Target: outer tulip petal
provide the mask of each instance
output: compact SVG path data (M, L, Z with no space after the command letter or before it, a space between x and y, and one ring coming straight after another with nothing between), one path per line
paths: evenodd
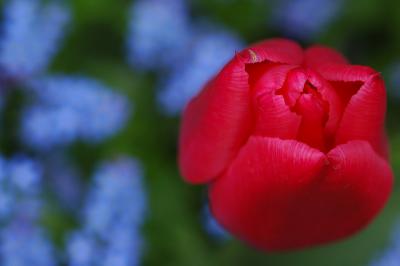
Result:
M189 182L196 183L203 183L207 182L218 175L226 166L228 162L232 159L240 147L246 140L250 131L251 125L250 100L249 89L247 80L248 76L244 69L244 64L236 59L227 65L217 77L208 84L202 92L189 103L183 115L180 134L179 161L182 176Z
M204 88L202 92L189 103L183 115L179 146L179 162L181 173L188 182L197 183L205 183L220 175L237 153L239 149L248 138L252 122L250 110L249 76L246 70L246 65L266 62L277 63L298 63L302 61L302 49L294 42L282 39L272 39L252 46L236 55L232 61L226 65L220 73Z
M377 72L371 68L367 66L353 65L331 64L327 64L320 67L318 71L326 80L334 82L364 82L372 75L376 74Z
M322 153L301 143L270 138L252 137L224 175L213 183L210 189L211 208L217 220L235 235L263 250L281 250L301 248L336 240L347 236L364 227L377 213L382 208L390 193L392 185L392 173L386 161L376 154L367 142L355 141L339 146L330 152L327 157Z
M297 65L301 64L303 57L303 52L300 46L296 43L290 40L284 39L271 39L257 43L242 51L238 55L246 64L246 70L250 76L249 78L249 82L251 86L255 85L255 84L262 75L272 67L278 64L282 64Z
M321 73L327 80L331 81L338 93L345 102L347 96L347 106L343 114L336 136L336 145L352 140L365 140L371 143L372 147L381 155L387 157L387 147L384 139L382 142L382 135L384 131L384 123L386 108L386 93L383 80L377 72L368 67L360 66L346 66L333 65L322 68ZM343 89L356 94L350 95L346 94ZM347 84L344 87L343 83Z
M251 63L258 63L263 61L266 59L271 62L288 64L297 65L301 64L303 60L303 53L302 49L296 42L286 39L281 39L277 38L263 41L255 44L244 50L239 54L246 62Z
M393 182L393 174L389 164L381 157L376 153L368 142L356 140L340 145L327 154L330 165L324 185L320 190L321 194L321 200L326 203L319 206L321 210L334 215L340 214L337 218L335 229L327 219L325 226L330 228L332 235L339 237L344 237L353 233L359 230L370 222L373 217L381 210L389 197L392 190ZM326 206L330 206L328 211ZM323 226L322 220L320 225Z
M330 63L341 64L348 64L348 62L346 58L340 53L333 49L328 47L319 45L309 47L305 52L304 57L304 66L308 67L312 69L318 70L318 68L326 64L332 64Z
M296 141L262 137L251 137L248 142L242 149L225 174L214 182L210 189L210 200L213 213L221 224L238 237L262 249L271 250L297 246L299 241L308 241L307 235L304 239L296 239L301 236L293 236L291 232L302 229L297 227L296 223L291 214L294 208L301 207L296 203L298 196L309 184L313 184L320 176L325 164L326 158L323 153L306 145ZM304 216L308 216L309 209L305 209Z

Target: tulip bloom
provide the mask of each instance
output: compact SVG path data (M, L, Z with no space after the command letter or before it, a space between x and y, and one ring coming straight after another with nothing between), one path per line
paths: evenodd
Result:
M271 39L253 45L236 54L188 105L184 111L180 133L179 162L181 173L187 182L198 184L209 184L210 207L214 216L232 234L258 248L265 250L283 250L303 248L342 239L365 227L383 207L392 189L393 175L388 160L388 149L384 126L386 107L386 93L381 75L369 67L352 65L338 52L324 46L314 46L303 51L299 45L289 40Z

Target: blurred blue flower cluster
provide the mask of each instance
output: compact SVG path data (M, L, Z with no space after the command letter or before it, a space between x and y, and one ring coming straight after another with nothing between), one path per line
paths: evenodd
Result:
M0 156L0 266L15 266L36 265L45 266L65 264L86 266L102 265L129 266L138 264L143 244L139 230L145 218L146 198L141 179L143 175L135 159L123 158L101 164L96 171L87 189L78 176L79 169L68 158L68 146L76 141L97 144L113 136L125 126L130 114L131 106L127 98L106 85L92 78L78 75L47 74L46 70L59 48L70 18L70 10L58 0L7 0L4 4L4 12L1 24L0 45L0 98L2 107L13 96L13 92L18 90L23 96L24 100L15 126L19 132L16 137L23 145L12 151L15 155L8 159ZM47 189L54 190L61 208L77 209L83 200L86 207L83 214L72 213L83 220L83 224L66 239L67 251L58 250L54 247L50 233L40 224L50 204ZM30 153L31 157L16 154ZM89 195L83 196L85 189Z
M40 197L42 178L42 168L39 162L33 160L25 156L17 155L10 159L0 158L0 219L3 221L9 221L14 218L31 221L37 218L40 207Z
M46 232L40 227L39 220L41 213L43 172L40 163L25 156L18 155L10 159L0 158L0 200L1 210L0 219L1 223L0 236L0 265L8 266L19 265L41 265L45 266L56 265L55 253Z
M275 11L272 17L273 23L279 29L287 36L297 38L304 40L314 39L318 34L322 33L329 24L335 19L342 9L343 4L343 0L284 0L282 1L276 1L275 6Z
M132 5L130 26L127 43L128 59L131 65L137 69L158 71L160 75L160 86L158 100L166 114L171 115L179 114L189 100L200 91L205 82L211 78L235 53L243 47L243 41L232 32L221 27L200 21L190 21L187 3L183 0L138 0Z
M371 262L370 266L398 266L400 262L400 224L397 224L392 235L392 242L388 248L380 254L380 256Z
M7 0L4 9L2 28L0 39L0 58L1 78L7 80L22 80L33 76L39 74L44 71L57 51L61 41L65 27L70 17L69 10L58 1L51 1L46 4L39 0Z
M23 0L8 0L4 9L3 33L0 37L0 50L1 88L0 93L7 91L8 87L15 85L24 88L27 95L31 102L23 111L21 126L21 138L23 142L35 149L45 151L57 146L70 144L77 139L88 142L97 142L109 137L120 130L127 120L129 112L129 105L126 99L98 81L82 76L46 75L45 70L58 49L70 16L68 9L57 1Z
M47 235L40 227L25 222L16 222L5 227L1 235L1 246L0 248L2 265L7 266L12 266L16 265L21 266L34 265L49 266L53 266L57 265L54 249Z
M127 41L129 63L135 68L139 67L146 70L157 69L170 66L176 62L181 56L181 52L186 48L186 45L190 38L190 32L188 12L185 0L139 0L134 3L131 8L131 19L129 25L129 37Z
M99 82L90 78L58 75L34 80L28 86L34 99L33 103L24 110L22 120L21 132L22 140L30 146L38 150L47 150L54 147L70 144L76 140L82 140L91 143L95 143L104 140L120 130L124 126L129 114L129 104L125 98Z
M142 239L139 231L144 221L146 210L146 197L144 193L142 181L142 174L137 162L129 158L119 158L114 161L103 163L96 171L93 178L93 183L87 197L83 215L83 227L71 235L67 244L70 266L102 265L107 266L112 266L137 265L140 258L142 247Z
M190 99L199 92L203 85L231 59L235 51L239 50L243 45L239 39L223 29L211 29L211 27L200 27L193 37L189 47L185 54L181 56L185 58L171 67L171 73L162 80L162 89L158 95L158 100L162 105L167 114L175 114L179 113Z

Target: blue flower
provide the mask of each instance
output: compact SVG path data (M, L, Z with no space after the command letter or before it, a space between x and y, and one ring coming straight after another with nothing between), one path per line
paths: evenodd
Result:
M22 141L28 145L38 150L47 150L55 146L70 144L78 137L79 119L75 111L67 107L49 107L38 105L25 107L21 122L21 133Z
M50 266L55 265L55 260L52 245L46 235L37 224L37 220L40 214L40 197L42 177L42 168L38 162L22 155L19 155L7 160L0 157L0 219L2 226L0 230L0 265L7 266L16 266L37 265Z
M112 232L113 237L109 238L109 242L108 247L105 253L103 264L105 266L130 266L139 265L143 243L140 235L135 228L128 229L127 227L116 227Z
M54 256L54 252L52 244L45 233L40 228L29 223L19 221L10 224L0 231L0 264L3 266L25 266L29 265L52 266L57 264Z
M210 210L208 205L207 205L203 208L203 212L202 217L204 227L206 231L209 235L217 240L226 240L230 238L230 234L218 223L212 214Z
M51 2L43 5L40 0L8 0L4 9L4 21L2 27L2 34L0 37L0 67L3 79L8 79L17 80L24 79L41 72L46 68L59 46L65 26L69 19L69 14L68 10L57 2Z
M338 14L342 6L342 0L285 0L283 1L279 1L275 7L273 18L276 26L288 35L302 39L308 39L313 38L324 30Z
M88 199L85 211L85 221L88 230L98 234L103 234L104 238L108 237L110 231L115 226L116 220L121 224L133 224L140 225L144 221L146 206L146 199L142 183L142 173L136 161L126 158L121 158L118 160L102 164L96 172L94 176L94 180L93 189L89 192Z
M101 259L101 255L98 251L99 248L97 243L95 237L92 236L84 232L75 232L69 236L67 244L67 254L69 261L68 266L84 266L99 265L95 263Z
M13 187L9 187L9 188L19 192L20 194L29 195L37 195L40 188L40 184L42 176L42 169L39 163L25 156L20 155L14 157L9 160L8 165L8 173L9 181Z
M135 160L128 158L120 158L114 161L103 163L96 171L93 178L93 184L89 192L84 210L83 219L83 225L81 229L71 234L67 244L70 266L90 265L125 266L137 265L139 261L142 244L142 239L140 233L140 228L144 221L146 210L146 197L142 182L142 174L140 169Z
M8 187L6 184L6 179L8 175L7 165L7 161L4 158L0 157L0 220L1 220L9 216L11 212L12 200L12 196L10 192L7 188Z
M23 113L21 129L22 140L30 146L39 150L47 150L59 145L66 145L78 140L82 140L91 143L97 143L111 136L120 130L125 124L129 116L130 111L129 104L126 98L100 83L94 80L88 78L63 76L58 76L46 77L32 81L29 85L37 101L33 104L25 109Z
M162 83L161 89L158 95L158 100L167 114L174 115L182 111L187 102L200 91L207 81L229 61L234 55L236 51L240 50L243 46L243 42L235 35L223 29L212 29L200 27L184 53L185 60L180 61L175 65L170 74Z
M130 13L130 18L127 44L128 54L128 60L131 65L136 68L151 69L156 69L160 67L169 66L174 64L176 60L181 54L190 36L190 31L188 21L188 11L184 0L137 0L132 6Z
M185 0L139 0L132 5L130 24L127 43L129 63L135 68L141 68L145 70L154 70L158 69L168 74L162 78L161 89L157 99L168 115L175 115L179 113L190 99L199 91L208 79L226 63L233 56L234 52L242 48L243 44L241 40L231 32L214 25L194 24L190 21Z
M0 242L1 240L0 252L2 265L7 266L17 266L36 265L47 266L56 265L53 255L53 251L51 243L43 232L36 227L31 227L28 225L22 223L18 224L12 224L1 231L1 235Z
M3 158L0 158L0 220L7 221L16 217L22 217L33 220L39 215L40 203L38 196L41 190L42 170L38 162L31 159L25 156L19 155L7 160Z

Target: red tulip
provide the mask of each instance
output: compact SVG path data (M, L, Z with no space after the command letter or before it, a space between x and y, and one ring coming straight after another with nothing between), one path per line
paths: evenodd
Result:
M232 234L256 247L265 250L282 250L303 248L342 239L365 227L383 207L392 189L393 175L388 160L387 141L384 128L386 105L386 94L383 81L379 73L369 67L349 64L341 54L327 47L314 46L303 51L299 45L289 40L271 39L251 46L238 53L204 88L188 105L183 115L179 148L179 162L181 173L187 182L199 184L209 184L209 195L212 212L218 221Z

